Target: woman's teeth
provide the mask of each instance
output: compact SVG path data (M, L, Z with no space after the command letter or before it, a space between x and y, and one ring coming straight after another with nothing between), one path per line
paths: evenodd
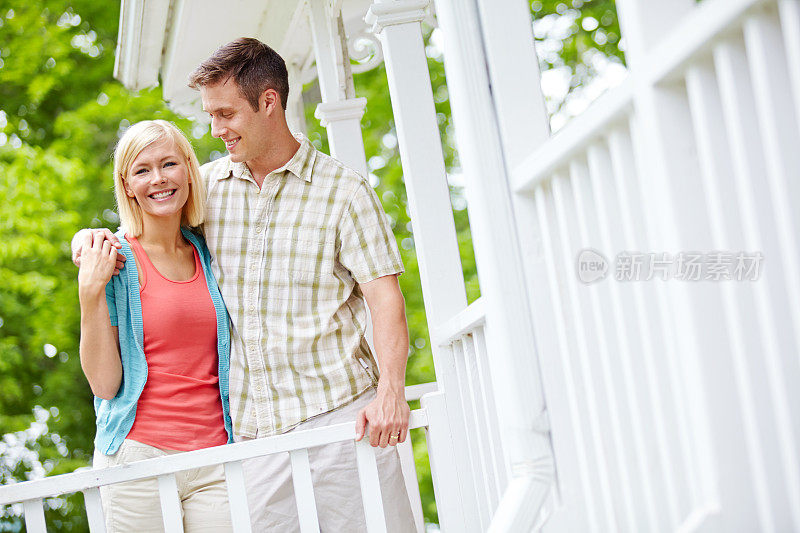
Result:
M175 190L167 190L169 191L164 191L150 195L151 198L158 200L166 198L173 195L175 192Z

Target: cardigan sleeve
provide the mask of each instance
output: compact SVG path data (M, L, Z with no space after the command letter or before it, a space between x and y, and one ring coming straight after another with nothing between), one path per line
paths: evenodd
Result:
M107 284L105 289L106 299L107 304L109 313L110 321L112 326L117 327L118 325L116 302L114 288L113 284L114 280L112 276L112 278Z

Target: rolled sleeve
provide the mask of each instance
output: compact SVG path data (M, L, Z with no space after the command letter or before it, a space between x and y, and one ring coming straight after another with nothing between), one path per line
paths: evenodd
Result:
M357 187L347 208L343 215L340 230L341 247L339 253L339 261L352 275L357 283L365 283L386 275L401 274L404 270L398 247L386 215L375 192L366 181L361 180Z

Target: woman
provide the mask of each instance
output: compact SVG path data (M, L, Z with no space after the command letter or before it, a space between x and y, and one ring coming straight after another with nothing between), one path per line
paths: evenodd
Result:
M94 466L100 468L232 442L228 405L228 371L229 343L228 316L210 268L210 255L202 237L188 230L203 222L205 192L195 154L187 140L174 125L162 120L142 121L130 127L117 144L114 157L115 192L124 234L121 251L127 259L118 276L114 276L117 250L106 240L86 232L80 255L79 292L81 311L80 359L94 395L97 420ZM186 532L230 530L230 517L223 468L217 466L181 472L176 475ZM157 531L163 529L156 478L101 488L108 531Z

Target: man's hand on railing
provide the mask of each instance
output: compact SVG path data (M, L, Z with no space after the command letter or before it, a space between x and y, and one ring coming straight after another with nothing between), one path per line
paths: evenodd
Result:
M80 267L80 260L82 245L87 240L85 236L87 233L91 235L89 242L93 242L96 236L102 236L104 240L108 240L114 248L121 249L121 244L118 239L108 228L95 228L93 229L85 228L78 231L73 237L71 244L72 260L76 267ZM124 266L126 259L122 253L117 253L115 268L112 275L118 275L120 271Z
M384 449L388 444L393 446L405 441L408 430L410 410L406 401L404 386L397 389L386 387L382 389L382 384L379 384L376 398L360 411L356 421L356 441L360 441L368 430L370 444L374 447L379 446Z

